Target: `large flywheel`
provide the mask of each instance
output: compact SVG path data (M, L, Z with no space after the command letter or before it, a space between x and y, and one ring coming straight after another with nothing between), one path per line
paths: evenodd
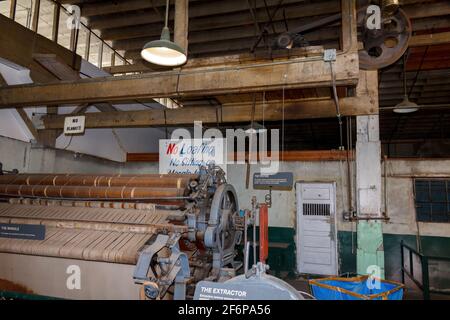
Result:
M400 59L407 49L412 32L412 28L410 20L404 11L400 9L396 10L391 16L382 18L381 29L369 29L367 22L368 17L367 13L367 7L358 11L358 41L363 43L363 48L359 50L360 68L367 70L377 70L388 66Z

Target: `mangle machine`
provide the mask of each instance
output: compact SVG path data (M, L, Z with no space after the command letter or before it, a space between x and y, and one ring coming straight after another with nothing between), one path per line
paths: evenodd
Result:
M65 298L89 299L189 299L193 294L196 283L202 280L222 281L234 276L239 263L235 262L235 247L240 241L243 231L235 189L225 181L223 170L217 167L201 168L199 175L92 175L70 174L21 174L13 173L0 175L0 225L37 225L45 227L45 237L41 240L11 237L0 237L0 290L17 290L26 293Z

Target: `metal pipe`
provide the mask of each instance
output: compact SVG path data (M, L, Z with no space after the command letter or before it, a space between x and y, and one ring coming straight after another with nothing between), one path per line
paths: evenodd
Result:
M387 157L385 154L384 159L384 204L385 202L384 210L384 214L383 214L385 218L388 218L388 202L387 183Z
M260 252L259 256L259 260L261 263L265 263L267 258L268 258L268 248L269 244L268 233L268 208L267 204L261 204L259 207L259 228L260 226L259 232L260 230L259 239L259 252Z
M248 242L245 242L244 255L244 274L247 274L248 270L249 270L248 265L249 261L249 252L250 242L246 241Z

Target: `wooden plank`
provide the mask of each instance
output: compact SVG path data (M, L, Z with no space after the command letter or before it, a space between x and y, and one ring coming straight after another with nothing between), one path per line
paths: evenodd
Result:
M86 128L103 128L177 126L183 125L190 126L196 121L201 121L206 124L251 122L252 102L238 102L225 104L218 110L214 107L189 107L177 109L159 109L131 111L92 113L86 114ZM378 114L378 80L376 72L361 71L359 84L356 89L356 97L340 98L341 115L345 116ZM307 100L286 100L284 104L284 120L296 120L314 118L330 118L336 116L335 105L333 99L311 99ZM254 121L280 121L283 117L283 102L278 100L272 100L266 102L263 115L261 102L257 104ZM63 129L65 116L59 115L57 116L44 116L43 119L46 129Z
M217 115L216 108L206 107L193 107L177 109L178 110L169 109L165 110L166 118L164 114L164 110L149 110L91 113L86 113L86 128L108 128L137 127L188 126L193 125L194 121L201 121L206 124L248 122L250 121L251 105L246 105L224 106L221 110L219 117ZM334 101L328 98L327 100L289 101L285 101L285 120L296 120L314 118L327 118L336 116ZM341 114L345 116L371 114L378 114L378 109L375 105L373 100L367 97L349 97L340 100ZM266 110L263 118L261 107L255 115L255 121L280 121L282 118L282 107L278 100L276 103L266 103ZM44 116L43 118L46 128L53 129L59 129L63 128L64 122L64 116Z
M449 44L450 42L450 32L442 32L440 33L434 33L430 34L418 35L413 36L409 42L409 46L411 47L428 46L436 45Z
M174 33L174 42L180 46L185 51L186 55L188 51L188 31L189 15L188 17L189 0L175 0L175 10Z
M35 32L39 31L38 30L39 19L40 9L40 0L35 0L34 4L33 13L32 27L31 30Z
M59 41L58 40L59 27L60 15L61 6L57 3L55 3L54 8L53 20L52 29L52 40L55 42Z
M126 158L126 162L158 162L159 160L159 154L157 153L127 153Z
M68 65L66 64L54 54L36 54L32 56L36 61L60 80L71 80L73 81L82 79L79 72L73 69ZM98 103L94 106L100 111L105 112L118 111L115 107L108 103ZM88 106L88 104L83 104L74 110L73 113L84 113Z
M38 140L39 135L38 132L34 126L34 125L31 120L28 116L24 109L20 108L16 108L16 110L21 118L24 122L27 128L30 132L35 140Z
M4 88L0 88L0 108L56 104L79 104L89 102L109 102L136 99L142 99L168 97L174 98L273 90L282 89L325 87L331 87L330 65L319 58L300 58L261 64L253 64L249 63L234 67L195 69L163 72L144 75L100 78L49 84L24 85ZM354 86L358 83L359 73L358 53L353 51L345 54L338 54L335 64L336 80L337 86Z
M9 15L10 19L15 20L16 12L16 10L17 0L11 0L10 7L10 13Z
M37 62L33 57L34 54L54 54L60 58L65 64L69 65L72 69L79 70L81 63L81 57L71 52L65 48L42 36L34 32L4 16L0 14L0 39L0 43L5 44L9 43L15 45L0 45L0 56L5 59L29 69L31 77L34 82L44 83L54 81L55 77Z
M247 63L265 63L273 61L279 61L285 58L287 52L283 51L273 51L271 57L259 57L255 54L246 53L233 55L221 56L214 57L189 59L186 65L183 66L183 70L193 69L202 67L202 68L218 66L226 67L233 66L238 66ZM141 60L137 60L134 64L102 68L107 72L111 74L141 72L158 71L157 67L149 65ZM322 46L310 46L306 47L289 49L289 55L292 59L296 58L315 57L323 56L324 49Z
M403 6L402 8L410 19L424 18L429 17L441 16L450 14L450 2L446 1L440 2L434 2L427 5L421 4L417 4L409 6Z

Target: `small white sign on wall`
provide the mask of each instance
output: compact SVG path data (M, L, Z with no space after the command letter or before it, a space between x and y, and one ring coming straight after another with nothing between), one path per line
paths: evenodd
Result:
M79 116L65 117L64 130L64 134L67 135L80 134L84 133L85 129L85 116L83 115L84 116Z
M159 174L198 174L199 170L201 166L207 166L214 163L216 165L220 167L226 172L226 162L227 158L226 147L226 139L183 139L179 140L160 140L159 147Z

